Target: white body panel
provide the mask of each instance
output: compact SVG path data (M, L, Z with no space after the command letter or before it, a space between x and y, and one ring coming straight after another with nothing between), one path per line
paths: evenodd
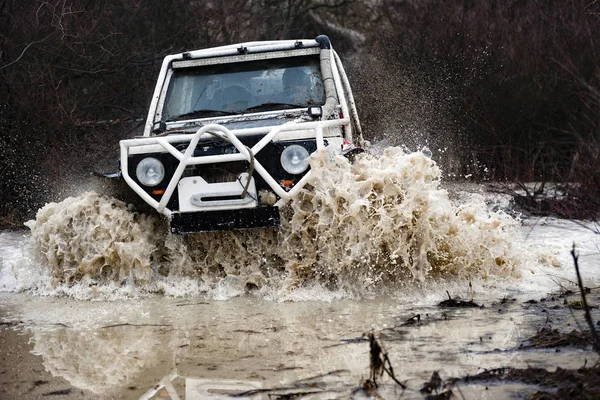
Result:
M169 217L175 212L187 212L249 208L259 207L259 202L255 180L251 178L248 186L244 192L248 174L243 172L234 182L209 183L200 176L184 176L184 171L191 166L247 161L270 189L282 201L286 201L303 187L311 173L306 173L291 189L283 186L255 157L271 142L280 143L297 140L315 140L317 149L323 148L327 139L330 151L339 152L345 142L352 140L353 124L362 141L358 118L348 81L338 56L332 49L321 50L319 42L313 39L260 42L252 42L194 51L167 56L163 61L150 106L143 137L121 141L121 170L123 179L141 198L159 212ZM337 105L331 118L324 120L307 116L307 109L286 109L237 115L194 119L161 123L167 130L159 135L153 135L154 126L162 120L162 111L173 70L230 63L242 63L246 61L301 56L316 57L321 53L321 69L325 58L333 60L329 66L333 84L328 90L335 88ZM129 157L156 153L168 153L176 159L176 167L165 189L151 195L129 175ZM231 143L237 152L230 154L194 156L198 143L213 141L217 139ZM265 135L249 149L239 139L257 135ZM172 210L167 207L176 190L179 210ZM255 127L234 128L230 129L222 125L240 126L247 122L254 123ZM298 115L295 119L290 119L289 115ZM241 198L243 191L247 196Z

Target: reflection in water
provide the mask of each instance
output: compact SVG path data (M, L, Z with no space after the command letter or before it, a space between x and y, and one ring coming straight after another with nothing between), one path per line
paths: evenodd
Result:
M104 328L42 330L33 327L34 353L42 355L45 368L54 375L63 377L74 386L103 394L109 392L120 398L184 398L188 399L225 398L233 392L246 394L249 399L267 399L269 394L313 393L308 399L347 398L369 374L369 345L361 336L372 329L385 346L397 378L409 386L403 398L422 398L419 388L437 370L444 379L478 373L483 368L494 368L509 365L513 367L550 367L577 368L582 366L582 350L566 349L560 352L515 352L523 337L530 336L545 319L538 310L528 310L515 303L480 309L448 310L390 301L355 301L276 303L245 297L223 302L194 303L164 299L144 300L143 308L155 310L151 323L139 323L131 310L130 323ZM399 389L390 379L383 379L379 394L394 397ZM126 315L119 304L106 303L114 315ZM406 321L416 313L421 314L421 324L405 325ZM507 393L502 392L488 398L505 398ZM592 361L595 357L586 352L584 357Z
M201 400L205 399L214 400L235 397L239 399L254 400L260 400L264 398L262 391L262 383L259 381L246 381L231 379L202 379L196 378L180 377L175 373L171 373L160 380L160 382L141 396L139 400L160 399L166 399L179 400L180 396L175 387L175 379L183 379L185 388L184 392L186 400Z
M46 370L56 376L62 377L74 386L78 388L90 390L96 393L105 393L108 389L116 387L125 387L138 379L144 373L159 364L163 366L172 365L172 351L162 343L158 333L151 329L122 329L117 327L102 329L83 329L79 330L61 329L52 331L42 330L33 330L34 353L43 357Z

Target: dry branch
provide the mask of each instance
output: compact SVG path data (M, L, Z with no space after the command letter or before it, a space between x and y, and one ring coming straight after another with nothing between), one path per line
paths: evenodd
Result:
M579 269L578 259L578 255L575 249L575 244L571 252L577 276L577 280L581 295L585 318L588 325L590 329L592 335L593 345L595 351L600 354L600 337L599 337L592 319L590 313L590 308L588 305L586 297L586 290L583 285L581 275Z

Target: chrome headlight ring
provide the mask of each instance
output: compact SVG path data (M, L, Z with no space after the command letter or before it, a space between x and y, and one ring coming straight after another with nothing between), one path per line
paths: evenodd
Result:
M281 164L284 170L290 174L297 175L303 173L309 167L308 161L309 153L307 149L299 145L292 145L285 148L282 153L280 159Z
M155 158L151 157L147 157L140 161L136 168L136 175L139 182L145 186L151 187L159 184L164 178L165 174L165 170L162 162Z

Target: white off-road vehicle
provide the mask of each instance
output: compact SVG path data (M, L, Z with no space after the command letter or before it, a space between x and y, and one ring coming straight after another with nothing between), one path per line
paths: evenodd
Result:
M172 233L176 233L278 226L280 222L278 205L302 188L311 172L307 159L311 153L324 147L331 152L343 153L359 148L352 144L353 139L361 145L362 135L359 120L348 80L340 60L325 35L315 39L253 42L199 50L167 56L163 61L142 137L120 141L120 175L139 197L169 219Z

